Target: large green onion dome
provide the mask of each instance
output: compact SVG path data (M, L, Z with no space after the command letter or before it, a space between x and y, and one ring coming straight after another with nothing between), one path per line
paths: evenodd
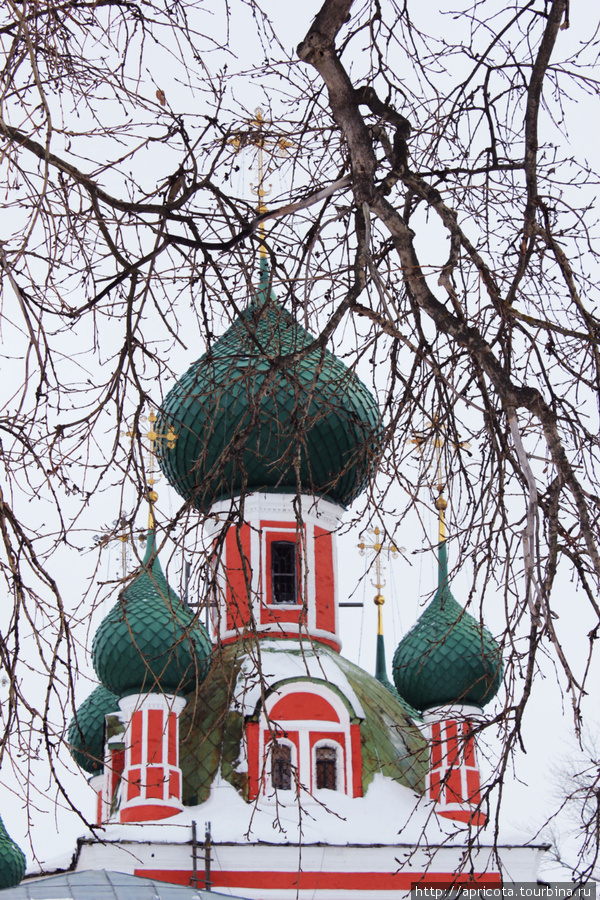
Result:
M0 817L0 889L15 887L19 884L24 876L26 867L26 859L24 853L12 838L8 834Z
M503 669L499 647L489 631L462 608L451 594L448 583L446 542L439 545L439 587L432 601L417 622L398 645L393 662L393 677L399 693L410 704L420 711L452 704L471 704L482 707L495 696L502 682Z
M92 660L99 679L106 688L119 697L137 693L153 692L173 694L191 692L205 675L212 648L210 640L203 626L198 623L192 611L184 605L168 585L157 557L154 536L151 531L144 560L136 577L122 593L117 603L102 621L94 638L92 649Z
M199 510L207 510L215 501L251 491L300 492L321 495L346 507L365 487L376 461L381 419L375 400L362 381L328 350L316 348L306 355L289 359L313 343L314 338L297 324L269 290L268 263L262 261L260 286L252 303L205 355L195 362L170 391L159 414L157 432L172 426L178 436L174 448L158 447L159 464L172 486Z
M105 715L118 711L118 696L102 685L98 685L81 705L69 725L68 734L69 750L75 761L82 769L90 774L99 774L103 769Z

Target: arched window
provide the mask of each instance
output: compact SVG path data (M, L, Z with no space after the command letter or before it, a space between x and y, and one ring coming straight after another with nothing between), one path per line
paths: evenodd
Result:
M278 743L273 745L271 753L271 762L272 782L273 788L280 790L292 790L292 756L291 747L287 744Z
M316 789L337 790L337 751L334 746L324 745L316 748L315 761L316 759Z
M298 604L297 583L297 543L290 541L273 541L271 545L271 568L272 590L272 602L280 604Z

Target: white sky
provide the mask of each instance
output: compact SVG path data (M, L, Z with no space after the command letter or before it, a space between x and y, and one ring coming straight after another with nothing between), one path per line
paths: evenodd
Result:
M551 768L562 767L561 758L572 753L569 701L561 699L554 670L549 666L538 683L532 708L524 726L526 754L519 753L515 761L515 778L505 785L506 819L531 837L543 821L546 802L556 779ZM401 556L390 564L387 577L385 614L388 669L391 674L391 661L396 644L416 619L418 612L437 583L434 555L420 553L427 546L415 519L415 528L408 523L396 541L406 548L408 560ZM340 538L341 599L365 600L364 610L341 610L343 654L370 671L374 671L376 614L372 599L374 591L367 579L357 589L365 570L365 562L356 549L361 527L355 527ZM36 850L43 859L72 849L83 827L75 815L65 810L63 800L56 802L45 765L32 762L32 786L39 792L29 808ZM58 555L57 567L70 573L73 605L84 592L90 579L111 580L120 576L120 548L114 545L104 551L98 572L94 574L94 553L75 558L72 549ZM291 53L303 35L320 3L310 0L298 5L269 0L264 6L271 10L282 44ZM568 127L572 142L598 162L600 115L580 104L569 111ZM2 814L8 831L32 858L26 837L28 811L5 790L2 794ZM63 772L68 794L92 816L93 798L80 773L70 774ZM98 523L111 522L118 504L119 487L98 499L92 514ZM573 613L572 584L562 584L564 619L574 627L564 629L564 639L568 645L581 623ZM439 7L452 8L455 4L420 0L418 11L433 32L439 20ZM249 110L264 103L264 87L246 80L239 89ZM79 661L82 672L86 667L83 645L91 647L91 635L103 613L101 609L92 623L83 621L79 632L82 648ZM575 48L585 24L578 20L581 11L575 8L572 28L559 39ZM250 20L240 17L233 22L232 46L246 42ZM173 512L179 505L163 482L159 487L163 516ZM453 582L453 592L460 603L469 588L467 573ZM503 629L502 613L488 606L487 619L491 631ZM430 238L435 229L433 223L424 240L431 248L430 253L445 255L446 250ZM161 87L172 97L178 89L169 82L169 73L162 72ZM177 369L181 375L195 356L191 349ZM596 696L588 703L591 720L598 719ZM433 541L436 530L435 517L432 513L426 530ZM83 680L78 687L79 702L90 692ZM32 676L32 695L41 691L41 683ZM452 18L444 18L441 29L452 28ZM5 766L3 778L11 780ZM394 521L383 522L392 530ZM133 496L125 501L133 507ZM68 759L66 767L75 768Z

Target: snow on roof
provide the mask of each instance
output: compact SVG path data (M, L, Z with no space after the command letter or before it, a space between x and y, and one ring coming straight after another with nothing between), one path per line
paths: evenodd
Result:
M105 841L187 843L190 839L190 829L193 821L210 822L213 841L217 843L238 843L301 844L325 843L331 845L384 845L415 844L437 846L463 845L468 827L461 823L437 816L431 803L417 796L412 790L381 774L376 774L364 798L351 798L339 792L322 790L316 800L305 794L285 800L279 792L276 804L267 798L247 804L232 785L219 776L213 783L209 799L199 806L188 807L164 824L116 824L107 826L101 831ZM481 832L481 844L485 844L484 832Z
M356 717L365 718L365 712L355 692L336 659L320 648L295 641L286 641L282 652L281 641L262 640L261 644L260 657L260 667L263 681L270 685L289 680L306 679L325 681L340 692L350 703ZM258 668L259 661L249 652L242 661L235 698L243 715L252 716L261 698L261 681Z
M101 869L101 870L64 873L33 881L23 883L17 887L6 889L1 892L2 900L200 900L223 897L223 894L170 884L143 877L134 876ZM245 900L239 896L236 900Z

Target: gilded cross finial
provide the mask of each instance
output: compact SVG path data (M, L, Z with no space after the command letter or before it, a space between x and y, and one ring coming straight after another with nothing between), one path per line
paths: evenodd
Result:
M140 417L140 421L148 423L148 430L140 435L141 439L145 442L146 456L146 480L148 487L147 497L149 502L149 510L148 529L154 529L154 505L158 499L158 495L153 486L163 477L157 472L156 459L156 447L159 443L165 445L167 450L172 450L178 437L173 426L168 426L166 432L158 432L156 428L157 416L153 411L147 417ZM128 436L132 438L136 436L135 432L129 430Z
M443 543L446 539L445 513L448 504L443 495L445 487L445 480L443 466L443 448L449 443L456 449L461 448L468 449L471 445L467 442L449 442L446 437L444 426L439 421L437 416L429 423L430 427L426 432L416 433L414 437L409 439L407 443L415 444L424 459L424 447L430 443L434 447L438 497L436 498L435 505L438 511L439 527L439 542Z
M397 558L399 550L393 543L385 543L383 532L377 526L361 534L358 546L360 555L363 556L370 551L374 556L371 566L375 568L375 580L370 579L377 592L374 601L378 609L378 634L383 635L382 607L385 601L381 590L386 584L383 575L385 567L381 554L387 552L388 557Z
M247 131L241 131L228 141L238 152L248 146L257 147L257 185L251 184L251 190L258 197L257 211L259 215L268 212L263 199L270 194L271 186L265 187L266 171L264 154L266 153L272 156L285 156L294 144L283 136L269 135L265 129L265 120L261 108L256 108L255 113L255 118L249 123L250 127ZM265 236L265 228L263 223L260 223L261 257L266 257Z
M127 574L128 558L128 548L129 544L132 539L130 528L130 520L124 515L118 519L113 521L113 527L110 533L102 535L94 535L95 542L102 548L106 547L111 541L116 540L121 541L121 576L124 580Z

